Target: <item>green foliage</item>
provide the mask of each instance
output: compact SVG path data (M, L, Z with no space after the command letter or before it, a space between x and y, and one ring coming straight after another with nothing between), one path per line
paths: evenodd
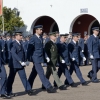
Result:
M14 31L15 31L15 27L18 27L19 28L24 26L24 22L23 22L21 17L17 16L16 15L16 11L11 9L12 8L3 7L3 11L4 21L4 31L7 31L11 33ZM0 29L2 32L3 28L2 19L3 19L1 15L0 18Z

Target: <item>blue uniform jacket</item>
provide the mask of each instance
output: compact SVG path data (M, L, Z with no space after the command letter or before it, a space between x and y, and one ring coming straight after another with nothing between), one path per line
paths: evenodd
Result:
M78 45L81 47L81 50L84 50L84 39L80 38L79 41Z
M59 42L60 43L57 43L58 52L61 57L65 60L66 64L70 65L69 64L70 62L69 61L69 57L68 44Z
M13 42L13 47L11 49L11 53L10 64L9 62L10 65L9 66L13 68L23 68L23 66L21 66L20 62L25 62L25 55L24 50L21 42L21 44L20 44L16 41Z
M10 59L11 55L11 49L13 44L12 39L10 39L7 41L6 42L8 54L8 59Z
M79 63L79 61L80 55L83 59L84 55L81 51L81 48L77 45L79 44L75 44L72 40L68 45L68 50L70 55L70 59L72 62L72 58L75 58L75 60L77 63L78 65Z
M29 44L27 54L28 59L29 61L32 55L32 59L34 63L44 63L44 54L45 56L43 45L43 38L41 37L39 38L34 34L31 38L29 42Z
M91 35L88 40L88 47L89 53L91 56L92 54L94 58L100 58L99 43L99 38L94 36L95 35Z

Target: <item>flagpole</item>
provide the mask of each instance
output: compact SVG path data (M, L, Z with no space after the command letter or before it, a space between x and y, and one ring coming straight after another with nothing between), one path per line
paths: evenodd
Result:
M3 36L4 34L4 16L2 14L2 18L3 30Z
M3 0L0 0L0 15L2 18L2 31L3 33L2 34L4 35L4 21L3 8Z

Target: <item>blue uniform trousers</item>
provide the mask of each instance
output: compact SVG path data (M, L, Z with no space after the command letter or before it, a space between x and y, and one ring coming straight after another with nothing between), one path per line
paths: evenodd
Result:
M15 77L16 73L18 72L19 75L24 87L26 91L31 90L31 87L28 81L27 82L26 72L25 74L25 69L23 68L17 69L19 68L10 68L10 72L8 77L7 86L7 92L9 95L12 91L12 87Z
M30 84L32 89L34 81L37 75L37 72L34 65L32 69L32 70L28 79L28 80Z
M32 86L34 81L38 73L40 79L42 83L46 89L51 87L52 85L51 84L44 74L44 72L43 68L40 63L34 63L34 65L31 73L28 80L31 85L32 88Z
M6 89L5 91L6 87L7 77L6 71L4 66L2 64L2 67L0 69L0 94L5 94L5 93Z
M68 81L69 85L70 84L74 82L73 79L72 79L68 69L66 64L59 63L58 74L58 75L60 78L63 72L65 76L67 81ZM55 81L54 84L56 84Z
M92 76L92 79L93 81L97 79L97 72L99 71L100 67L100 59L93 59L92 61L91 59L92 65L92 70L88 73L91 78Z
M74 70L81 83L84 83L85 81L82 76L82 74L79 68L79 66L78 66L76 61L72 61L74 62L71 62L71 65L69 71L72 76L72 74Z

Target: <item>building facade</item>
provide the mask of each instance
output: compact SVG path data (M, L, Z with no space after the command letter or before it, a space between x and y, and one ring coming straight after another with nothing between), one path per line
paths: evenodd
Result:
M42 24L44 27L44 32L46 32L48 33L52 31L59 31L60 33L60 34L72 32L78 32L82 34L82 37L84 33L92 34L91 33L91 28L94 26L99 26L100 21L100 17L99 10L100 0L65 0L2 0L4 1L3 6L5 6L9 7L13 9L16 8L20 11L20 15L22 18L26 26L26 30L31 32L32 34L34 31L33 27L38 24Z

